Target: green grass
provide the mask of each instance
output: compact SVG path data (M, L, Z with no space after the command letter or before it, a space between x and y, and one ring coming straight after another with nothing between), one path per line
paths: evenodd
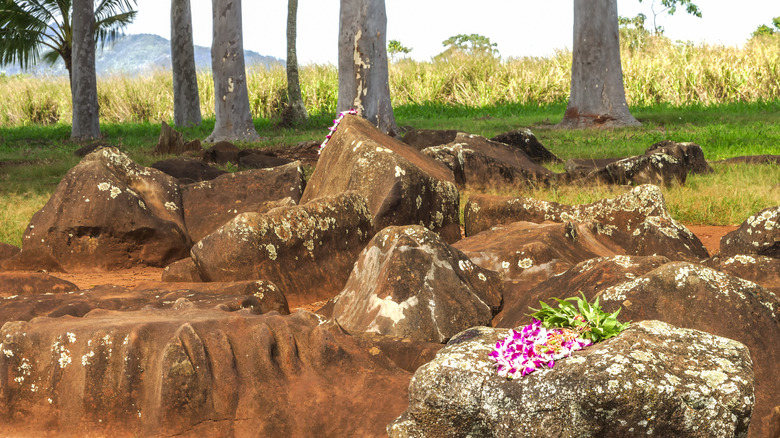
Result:
M395 110L398 125L420 129L457 129L487 137L522 127L530 127L543 144L562 159L581 158L620 157L643 153L652 144L662 140L691 141L702 145L707 159L711 161L743 155L780 154L780 101L681 107L658 105L631 109L635 116L644 123L640 128L573 131L555 129L554 125L562 119L565 104L527 105L512 104L471 107L436 104L398 106ZM46 126L28 125L0 128L0 205L9 206L0 210L0 241L20 246L23 231L35 211L41 208L66 172L80 160L72 153L83 145L69 141L70 127L64 123ZM690 175L685 186L663 189L672 216L686 224L728 225L740 223L753 213L770 206L780 205L780 166L714 165L715 173L708 175ZM159 123L103 123L101 129L105 136L100 143L118 147L144 166L161 158L150 155L156 144L160 129ZM256 144L239 146L265 147L296 144L301 141L323 138L332 122L333 114L315 113L308 122L294 128L280 128L270 119L256 119L255 125L260 135L266 139ZM558 186L517 191L506 191L501 194L528 196L570 204L588 203L625 192L629 187L588 186ZM185 140L202 139L209 135L215 122L211 119L196 127L183 130ZM559 164L552 170L563 171ZM464 201L470 193L463 193Z

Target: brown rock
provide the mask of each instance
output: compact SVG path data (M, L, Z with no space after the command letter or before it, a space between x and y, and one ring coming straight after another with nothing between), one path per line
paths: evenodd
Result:
M33 436L52 435L220 436L228 433L237 436L381 436L386 425L405 409L410 372L400 369L379 347L367 345L365 340L356 341L333 323L323 323L313 314L304 311L285 317L276 314L254 315L244 312L193 309L183 300L172 308L122 312L95 310L82 318L39 318L30 323L16 322L5 324L0 332L2 343L0 358L0 420L4 434Z
M466 328L477 325L489 325L492 318L500 309L502 301L500 280L496 273L474 266L464 254L443 242L438 235L422 226L386 227L370 241L359 257L343 291L334 300L333 319L348 330L373 332L428 342L446 342L450 337Z
M202 161L190 158L179 157L169 159L156 162L151 165L151 167L159 170L177 179L179 184L190 184L203 181L211 180L228 172L226 172L204 163Z
M780 164L780 155L755 155L753 156L745 156L735 157L727 159L717 161L716 163L721 164Z
M73 283L58 278L45 273L40 273L0 272L0 297L6 297L21 295L40 295L48 293L60 293L74 291L79 288Z
M192 258L185 258L168 265L164 270L161 277L161 281L166 282L198 282L202 281L199 271Z
M275 156L267 153L256 150L243 150L239 152L238 159L238 164L241 169L263 169L286 165L292 162L292 160Z
M209 148L203 151L203 157L204 161L220 164L226 164L229 162L234 164L238 164L238 156L240 149L232 143L225 141L219 141Z
M780 259L780 206L765 208L742 223L738 229L727 234L721 238L720 253L721 257L728 257L738 255L756 254Z
M500 142L512 146L521 150L532 160L538 164L549 163L559 163L563 161L543 146L531 131L528 128L515 130L500 134L492 138L491 141Z
M4 260L16 255L21 251L21 249L13 245L2 242L0 242L0 264Z
M183 135L171 127L164 121L161 124L161 130L158 142L153 152L156 155L168 155L172 154L177 155L184 152L184 142Z
M140 166L115 148L103 148L89 155L67 173L46 205L34 215L24 235L20 259L29 260L50 258L67 270L98 269L119 269L140 265L163 266L186 256L191 244L185 229L178 186L173 178L157 170ZM27 265L26 269L46 269L49 267Z
M466 236L471 236L495 226L520 221L540 223L545 221L562 222L595 222L601 225L601 234L613 233L612 241L621 246L625 255L661 255L673 260L686 260L697 261L708 257L708 253L698 238L670 216L660 189L651 185L643 185L615 198L601 200L590 204L572 206L526 198L516 198L481 195L471 196L464 211Z
M633 184L651 184L669 186L675 184L683 185L687 179L688 169L683 161L665 153L654 153L649 155L643 155L626 158L608 164L602 169L595 170L584 177L584 182L595 182L620 185Z
M447 144L453 142L458 134L463 132L455 130L444 130L412 129L406 133L402 139L402 141L420 151L429 147Z
M231 281L257 279L268 280L280 287L292 307L331 298L341 291L360 252L374 234L366 199L352 191L338 196L314 200L299 206L276 208L264 214L241 213L215 232L204 238L193 247L191 253L203 281Z
M565 172L574 178L583 178L592 172L603 169L608 165L617 162L623 158L582 159L572 158L567 160L565 163Z
M780 296L780 259L757 255L740 255L725 257L718 256L704 261L703 264L713 269L756 283Z
M305 184L304 175L299 163L295 162L277 168L252 170L225 174L211 180L181 187L183 211L186 225L193 242L197 242L213 232L240 213L266 211L282 205L294 204L300 200ZM291 197L282 204L276 203L265 204L271 201L278 201Z
M665 140L654 144L646 150L645 154L648 155L657 153L661 153L673 156L683 164L690 172L698 174L706 174L714 172L705 159L702 148L697 144L689 142L680 143L668 140Z
M439 233L448 243L460 239L459 218L459 195L450 171L446 167L409 146L380 132L375 126L359 116L346 116L322 153L320 160L304 191L301 204L322 196L332 196L348 191L355 191L366 198L376 232L390 225L421 224Z
M454 141L445 145L431 147L423 150L424 154L428 155L442 162L453 171L456 183L462 186L476 189L502 187L519 187L527 185L547 184L553 173L536 163L520 149L476 135L458 133Z

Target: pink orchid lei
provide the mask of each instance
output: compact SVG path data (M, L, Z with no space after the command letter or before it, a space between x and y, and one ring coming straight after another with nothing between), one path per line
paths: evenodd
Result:
M353 115L357 115L357 109L351 109L346 111L341 112L335 120L334 118L334 125L329 128L330 133L326 135L325 139L322 143L319 148L318 154L321 154L322 150L326 147L327 143L338 128L338 126L344 117L345 115L349 114Z
M497 342L494 350L489 354L496 362L498 375L511 379L524 376L544 366L553 368L555 360L572 355L573 351L579 350L593 343L589 339L580 338L580 334L589 328L585 325L573 329L567 328L545 329L540 320L533 319L532 323L523 327L521 331L511 330L507 337Z

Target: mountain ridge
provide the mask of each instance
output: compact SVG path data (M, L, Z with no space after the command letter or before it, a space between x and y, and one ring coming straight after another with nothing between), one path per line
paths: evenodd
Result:
M110 44L106 44L104 48L97 47L96 58L96 70L98 76L108 76L117 74L134 75L139 75L158 70L171 70L171 55L170 40L155 34L127 34L120 37ZM42 62L31 66L25 70L14 64L0 66L0 71L8 75L23 74L64 76L68 75L63 62L60 58L55 64L51 65ZM246 68L257 66L268 68L274 65L284 65L284 60L271 56L262 55L250 50L244 50ZM211 60L210 47L194 46L196 70L211 70Z

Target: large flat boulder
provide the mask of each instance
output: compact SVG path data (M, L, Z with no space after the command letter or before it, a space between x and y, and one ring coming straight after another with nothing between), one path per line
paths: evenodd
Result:
M476 135L463 133L457 133L454 140L448 144L426 148L421 152L443 163L452 170L456 183L463 187L477 189L502 187L507 188L517 188L530 185L547 184L553 173L535 162L521 149Z
M186 256L192 243L187 235L181 205L181 196L175 179L156 169L140 166L116 148L102 148L88 155L66 174L45 206L34 215L24 234L21 254L5 261L5 266L15 266L12 259L19 258L33 263L37 260L50 259L69 271L102 269L107 270L126 268L140 265L163 266ZM47 268L29 265L21 267L32 270Z
M611 240L622 247L625 255L661 255L673 260L697 261L708 257L707 250L696 236L670 216L660 189L652 185L643 185L615 198L605 199L590 204L568 205L521 197L517 198L482 195L471 196L464 211L466 236L471 236L495 226L520 221L539 223L547 221L558 222L592 222L600 224L603 234L611 235Z
M353 191L335 196L316 199L302 205L276 208L264 214L248 212L240 214L200 241L192 249L191 254L203 281L231 281L261 279L271 281L281 289L292 307L332 298L342 290L360 252L373 235L372 218L365 198Z
M721 238L720 253L721 257L728 257L738 255L756 254L780 259L780 205L764 209L753 215L741 224L739 228L727 234Z
M366 198L376 232L391 225L423 225L440 234L448 243L460 239L459 216L459 194L451 172L445 166L405 144L380 132L376 127L361 117L346 115L324 150L302 196L301 203L305 203L319 197L336 195L348 191L355 191Z
M502 437L579 436L640 437L654 436L675 437L733 437L745 435L751 422L754 389L751 357L747 348L738 342L699 331L676 327L659 321L643 321L633 324L618 336L576 352L570 357L556 361L554 368L536 371L524 377L511 380L497 374L494 360L489 355L497 341L508 334L509 329L472 328L454 337L435 359L417 370L409 387L409 406L406 412L387 427L390 438L432 436L464 437L469 436Z
M303 171L299 161L281 166L267 169L258 169L225 174L213 179L181 187L183 211L186 225L193 242L197 242L220 227L240 213L261 211L265 203L291 198L293 205L300 200L305 186Z
M38 318L31 322L7 322L0 331L0 420L4 436L224 436L382 436L386 424L405 410L410 372L399 367L393 360L398 356L428 355L429 346L384 352L384 344L349 336L335 324L321 321L314 313L302 312L283 317L277 314L254 315L244 310L233 312L192 308L184 299L172 308L123 312L94 310L83 317Z
M488 325L493 317L500 309L502 302L501 283L497 274L474 265L463 253L445 243L438 235L424 227L417 226L388 227L378 233L361 253L343 290L334 300L332 318L348 330L366 331L429 342L445 342L456 333L475 325Z

